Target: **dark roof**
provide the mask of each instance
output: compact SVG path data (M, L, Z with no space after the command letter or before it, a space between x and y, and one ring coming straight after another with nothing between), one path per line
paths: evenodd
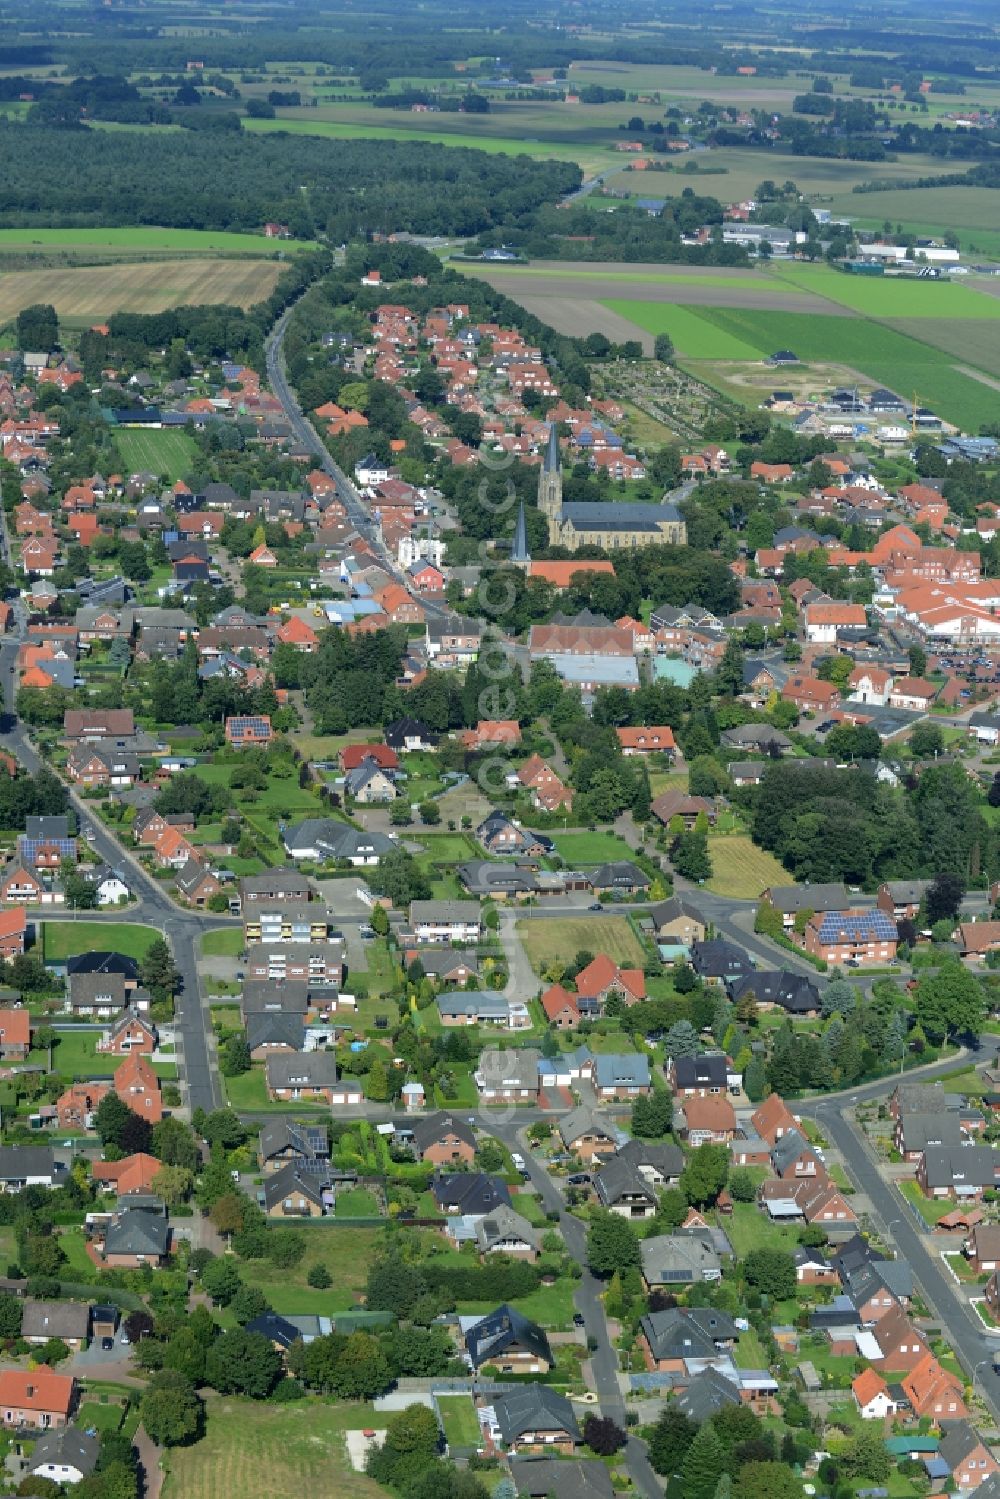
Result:
M139 975L139 965L133 958L118 952L97 950L70 956L66 962L66 970L68 977L77 974L117 974L128 980L138 983Z
M691 943L691 965L700 977L725 978L752 971L753 965L745 952L734 944L720 939L710 939Z
M167 1253L169 1238L169 1228L165 1209L160 1211L145 1206L141 1207L127 1207L116 1213L107 1227L105 1235L105 1254L136 1254L162 1256Z
M954 1471L957 1466L982 1444L982 1439L977 1431L965 1420L941 1421L942 1437L937 1453L948 1465L949 1471Z
M676 1308L650 1313L640 1320L654 1358L678 1357L687 1358L714 1357L717 1352L717 1345L737 1339L739 1335L736 1325L726 1313L709 1308Z
M593 888L605 888L612 889L616 886L634 886L646 889L651 883L649 877L632 861L622 860L609 862L601 865L590 873L589 882Z
M324 1162L303 1163L293 1160L272 1175L265 1177L263 1185L265 1207L268 1211L294 1193L298 1193L319 1206L323 1206L323 1188L329 1178L329 1171ZM316 1166L314 1170L306 1169L310 1164Z
M653 1143L633 1138L618 1153L618 1158L636 1167L648 1165L658 1170L667 1178L679 1177L684 1165L684 1153L679 1145L672 1143Z
M266 1158L276 1155L285 1148L292 1148L305 1159L329 1158L329 1144L325 1126L293 1123L283 1117L265 1122L261 1127L259 1139L261 1155Z
M474 1128L468 1124L467 1120L451 1113L440 1111L431 1115L414 1119L412 1125L412 1133L415 1146L420 1154L429 1146L441 1140L448 1134L453 1134L475 1149L476 1139Z
M52 1148L46 1145L15 1145L13 1146L0 1146L0 1181L20 1180L30 1176L52 1176L56 1170Z
M514 1346L522 1347L550 1365L553 1361L552 1354L546 1334L538 1325L507 1304L503 1304L468 1328L464 1340L466 1349L474 1369L481 1367Z
M738 977L727 986L730 998L736 1004L746 993L752 993L760 1003L777 1004L790 1013L807 1013L820 1008L820 997L817 985L809 977L786 970L754 971Z
M728 1061L723 1053L705 1053L694 1057L680 1057L673 1059L676 1086L680 1089L701 1086L726 1086L728 1071Z
M565 1499L613 1499L613 1491L609 1469L598 1459L555 1459L540 1457L516 1457L510 1461L511 1475L520 1499Z
M481 1173L439 1173L432 1178L431 1189L440 1208L459 1212L466 1215L481 1216L500 1205L512 1206L507 1187L502 1178Z
M715 1368L707 1368L695 1376L687 1387L676 1399L676 1405L686 1416L699 1423L707 1419L726 1406L740 1403L740 1394L738 1388Z
M614 1156L603 1166L594 1179L597 1195L603 1205L609 1207L626 1195L640 1195L655 1207L658 1199L655 1190L640 1174L635 1165L619 1156Z
M305 1027L301 1016L282 1012L264 1012L248 1014L246 1024L246 1040L251 1050L264 1045L284 1045L297 1052L303 1050L305 1042Z
M295 1325L270 1309L246 1324L245 1331L262 1334L271 1342L285 1349L301 1338L301 1333Z
M546 1385L532 1383L509 1391L493 1399L493 1407L503 1441L508 1445L524 1433L538 1430L565 1431L576 1440L580 1440L580 1431L574 1411L568 1399Z
M100 1436L91 1435L74 1424L63 1427L51 1427L40 1435L34 1446L28 1462L28 1472L34 1473L44 1466L50 1464L60 1467L70 1466L86 1477L94 1472L100 1449Z

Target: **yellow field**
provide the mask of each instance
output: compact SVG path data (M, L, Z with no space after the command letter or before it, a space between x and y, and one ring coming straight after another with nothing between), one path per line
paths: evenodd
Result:
M756 899L768 886L787 884L790 880L789 874L773 855L756 847L748 835L741 834L709 834L709 850L713 866L713 874L706 887L717 894L736 899Z
M206 1435L192 1446L172 1449L169 1456L170 1473L163 1488L164 1499L231 1499L235 1495L267 1495L271 1499L301 1499L304 1494L334 1494L349 1499L379 1499L385 1492L365 1475L354 1471L347 1458L343 1433L349 1429L362 1429L379 1425L369 1404L336 1405L309 1400L279 1406L245 1400L210 1397L206 1405Z
M644 955L639 942L625 917L588 915L579 917L527 919L518 922L517 931L532 966L539 973L555 962L571 963L578 951L604 952L621 965L643 967Z
M103 319L117 311L153 314L181 304L227 303L248 307L270 295L282 268L279 263L256 260L190 259L93 267L23 271L0 274L0 321L10 320L24 307L37 303L51 303L61 318L82 322Z

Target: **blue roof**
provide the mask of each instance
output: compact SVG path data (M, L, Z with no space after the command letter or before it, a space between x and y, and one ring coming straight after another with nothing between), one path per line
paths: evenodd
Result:
M841 940L860 941L896 941L898 935L895 923L882 911L874 909L860 913L828 912L824 914L819 930L819 939L821 943L834 944Z
M654 676L658 679L665 680L683 689L689 686L697 674L696 668L680 658L656 656L653 662Z

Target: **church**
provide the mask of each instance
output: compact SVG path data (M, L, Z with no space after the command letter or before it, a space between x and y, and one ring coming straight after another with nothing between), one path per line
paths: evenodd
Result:
M686 523L677 506L667 501L658 504L619 502L564 502L562 496L562 470L556 425L552 423L538 483L538 508L548 521L549 544L562 546L572 552L588 544L607 550L633 549L653 545L686 545Z

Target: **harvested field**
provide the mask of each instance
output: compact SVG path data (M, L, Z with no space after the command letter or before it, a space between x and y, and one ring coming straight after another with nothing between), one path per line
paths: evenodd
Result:
M748 836L740 834L722 834L709 837L709 851L713 867L713 874L706 886L716 893L734 899L757 899L764 889L787 880L787 872L775 857L767 851L757 847Z
M83 322L103 319L118 311L153 314L183 304L226 303L248 307L268 297L281 271L280 263L257 260L191 259L107 266L12 272L0 275L0 321L12 320L22 308L37 303L52 303L61 319Z
M588 916L544 919L523 919L517 922L517 934L535 971L541 973L553 962L571 963L578 951L605 952L618 963L627 966L643 966L643 952L635 933L624 916Z
M558 295L561 280L565 280L568 300L617 303L634 288L635 299L629 304L637 308L646 303L683 306L730 307L764 311L811 313L848 317L853 315L850 308L832 303L808 290L784 286L767 277L737 277L721 273L714 279L706 275L655 275L588 274L586 278L524 268L514 279L509 273L486 265L478 273L490 283L527 306L526 298L563 301Z
M265 236L227 231L193 230L137 225L133 226L85 227L52 229L33 227L0 229L0 251L41 251L98 250L111 252L148 251L203 254L214 253L248 254L274 256L279 248L283 254L311 247L308 241L284 240L279 244Z
M578 261L536 260L525 264L476 262L462 265L463 274L479 275L491 281L495 276L515 282L527 277L561 278L583 281L610 279L616 283L647 282L676 285L706 283L718 286L760 286L766 273L751 268L735 270L727 267L705 266L664 265L659 263L627 263L611 261Z
M946 319L886 319L887 324L898 332L916 338L963 361L963 365L970 363L991 374L1000 375L1000 339L995 321L989 319L976 323L965 320L954 323Z
M640 328L636 323L621 315L605 304L587 297L544 295L525 295L518 286L515 298L528 312L542 320L561 333L573 336L585 337L592 332L600 332L613 342L620 343L631 340L640 341L645 356L652 357L654 347L653 334Z

